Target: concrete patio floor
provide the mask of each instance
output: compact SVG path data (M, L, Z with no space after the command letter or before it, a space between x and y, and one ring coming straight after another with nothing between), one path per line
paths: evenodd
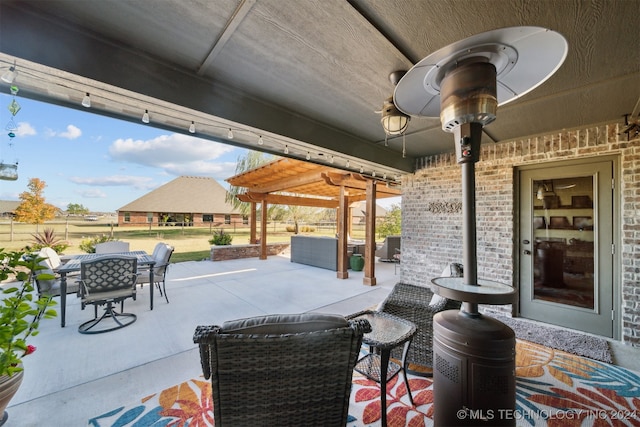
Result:
M278 313L321 312L347 315L375 305L385 298L399 279L392 263L376 262L377 287L363 286L363 272L349 271L349 279L336 279L336 272L290 262L288 256L273 256L266 260L248 259L216 262L204 261L171 264L167 274L168 304L155 290L153 311L149 309L149 286L138 292L137 301L126 300L125 311L138 315L135 324L123 329L98 335L82 335L76 330L79 325L93 316L93 307L81 311L78 299L73 295L68 296L66 327L61 329L59 319L42 321L39 335L29 340L38 350L23 359L25 370L23 383L8 408L9 417L8 426L86 426L90 418L122 406L132 404L143 397L202 374L197 348L191 340L196 325L219 324L227 320L258 315ZM618 364L640 372L640 350L613 342L614 359Z
M7 409L9 414L8 426L86 426L88 419L123 405L130 404L145 396L202 374L197 348L191 340L196 325L221 324L227 320L264 314L309 312L313 311L346 315L375 305L385 298L399 278L394 273L394 264L376 262L377 287L363 285L363 272L349 271L349 279L336 279L336 272L295 263L285 256L273 256L266 260L246 259L216 262L204 261L171 264L167 274L168 303L155 290L153 311L149 309L149 286L138 291L137 300L125 301L125 312L137 314L137 321L127 328L96 335L81 335L76 327L93 316L93 306L82 311L76 295L68 295L67 302L66 327L61 328L59 319L42 321L39 335L29 340L38 350L23 359L25 369L23 383Z

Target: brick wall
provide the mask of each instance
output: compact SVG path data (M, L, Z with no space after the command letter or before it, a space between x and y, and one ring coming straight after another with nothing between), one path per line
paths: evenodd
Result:
M620 204L619 220L621 238L617 268L620 272L622 340L640 348L640 138L628 142L626 135L619 135L622 124L610 124L495 144L483 144L480 160L476 165L476 196L478 277L517 286L517 280L514 276L514 218L515 212L514 173L517 166L606 155L617 155L620 159L621 170L616 180L615 196ZM418 160L418 172L403 179L402 216L402 248L401 281L414 284L429 284L431 279L438 276L447 264L455 261L462 262L462 234L461 171L454 154L442 154ZM511 306L482 307L510 312Z
M246 258L259 257L260 253L260 244L246 244L244 245L229 245L211 246L210 257L211 261L219 261ZM289 243L267 243L267 256L279 255L289 248Z

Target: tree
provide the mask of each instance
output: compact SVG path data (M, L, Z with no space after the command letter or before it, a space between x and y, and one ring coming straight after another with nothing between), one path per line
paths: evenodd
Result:
M235 173L237 175L267 163L275 159L275 156L266 153L255 151L248 151L245 156L238 158L236 166ZM242 187L230 186L225 198L226 202L231 204L244 215L248 215L250 210L250 204L245 202L241 202L236 196L244 192L244 188Z
M28 185L29 191L25 191L18 196L22 202L15 210L16 221L38 225L54 218L58 209L54 206L46 202L43 194L46 183L38 178L30 178Z
M70 203L67 206L67 213L71 215L84 215L88 213L89 213L89 209L85 207L82 204Z
M380 237L385 237L391 235L397 235L401 234L401 207L397 204L393 204L390 208L382 221L382 223L377 227L377 231Z
M294 223L294 234L299 234L299 222L303 221L310 222L318 215L320 209L317 208L302 206L287 205L285 217L293 221Z

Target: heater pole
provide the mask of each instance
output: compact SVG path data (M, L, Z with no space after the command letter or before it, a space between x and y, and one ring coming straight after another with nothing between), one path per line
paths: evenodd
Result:
M477 285L478 281L477 268L476 224L475 187L475 162L468 162L461 165L462 175L462 202L463 224L463 248L464 284L469 285ZM474 303L463 302L463 311L469 314L478 314L478 305Z
M475 173L475 163L479 161L480 147L483 125L479 123L472 122L462 124L454 130L454 136L456 143L457 162L461 165L462 185L462 202L463 250L464 285L478 286L477 261L476 226ZM479 315L478 303L463 302L461 311L471 315Z

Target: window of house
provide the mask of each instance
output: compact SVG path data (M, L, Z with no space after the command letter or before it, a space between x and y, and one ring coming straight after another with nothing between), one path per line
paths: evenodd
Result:
M205 222L213 222L213 215L211 214L203 214L202 217L202 221Z
M231 224L231 215L225 215L224 220L225 224Z
M249 221L249 219L248 215L243 215L242 219L242 223L245 225L248 225Z
M130 212L125 212L124 215L124 222L130 222L131 220L131 216Z
M153 221L153 213L149 212L147 214L147 223L152 223Z

